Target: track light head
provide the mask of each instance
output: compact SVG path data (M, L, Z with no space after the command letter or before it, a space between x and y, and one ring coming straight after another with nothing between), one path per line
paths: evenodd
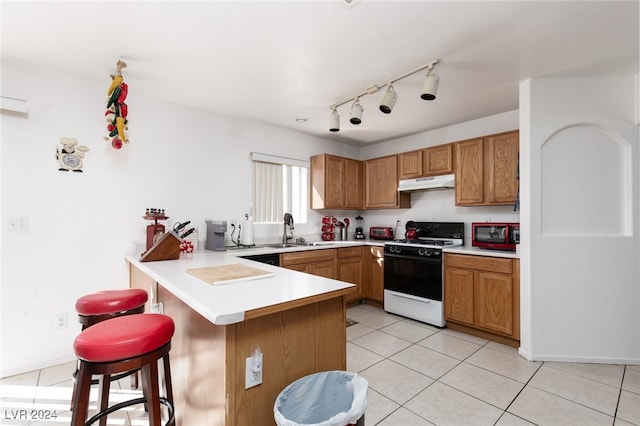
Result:
M340 117L336 109L334 107L330 115L329 123L330 121L329 131L332 132L338 132L340 129Z
M430 66L424 81L421 97L424 100L435 100L438 88L439 82L439 78L433 67L434 66Z
M381 112L386 114L390 114L397 100L397 95L392 85L390 83L381 103L379 108Z
M351 111L350 123L355 125L359 125L362 121L362 117L363 109L360 103L359 102L359 98L355 98L354 102L352 106Z

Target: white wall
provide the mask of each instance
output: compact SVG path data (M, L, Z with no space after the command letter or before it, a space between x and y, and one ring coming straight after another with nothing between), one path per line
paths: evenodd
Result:
M638 127L634 123L635 117L633 76L532 80L522 83L520 90L521 196L523 242L521 246L521 298L522 322L521 353L529 359L542 360L624 363L640 363L640 145Z
M110 76L91 81L82 81L72 76L33 69L27 65L2 62L2 95L29 100L29 115L1 112L2 216L1 356L0 363L2 377L72 359L72 342L80 328L76 321L74 303L78 296L102 289L128 287L128 276L123 254L131 248L133 242L144 243L147 223L142 217L147 207L164 208L171 221L190 220L199 226L202 240L205 234L204 218L223 219L241 218L250 205L250 152L255 151L303 159L322 152L355 157L359 156L358 148L255 122L226 117L137 95L135 80L129 79L129 144L117 152L105 140L104 99ZM55 157L55 149L61 137L73 137L90 149L85 158L83 173L60 172ZM321 212L309 212L309 225L296 224L296 233L319 233ZM28 217L29 233L7 233L7 220L12 217ZM255 238L276 238L283 231L280 225L256 225ZM68 314L68 328L55 329L56 314Z

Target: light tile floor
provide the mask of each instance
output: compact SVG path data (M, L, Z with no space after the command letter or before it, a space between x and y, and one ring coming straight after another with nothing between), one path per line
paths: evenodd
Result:
M347 328L347 370L358 373L369 381L368 402L365 418L367 426L486 425L506 426L535 425L640 425L640 366L543 362L530 362L519 356L516 349L452 330L438 328L387 313L370 305L360 305L348 309L347 316L358 323Z
M640 366L543 362L528 362L519 356L516 349L448 329L441 329L387 313L367 304L348 308L347 316L358 323L347 328L347 369L360 374L369 381L368 402L365 419L367 426L486 425L507 426L542 425L610 425L617 426L640 425ZM0 425L68 425L70 421L69 405L72 383L70 376L74 363L60 365L0 380ZM109 416L109 425L146 425L144 412L140 406ZM112 402L132 399L139 391L131 391L126 378L112 385ZM53 413L58 417L47 420L37 418Z

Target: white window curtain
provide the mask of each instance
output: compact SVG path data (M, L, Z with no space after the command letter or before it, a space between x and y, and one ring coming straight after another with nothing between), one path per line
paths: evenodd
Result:
M307 161L258 153L253 152L251 156L253 163L253 192L252 196L254 211L254 222L281 222L285 212L291 213L297 223L306 223L307 219L308 199L309 186L308 182L309 162Z
M257 222L276 222L281 220L284 214L284 196L283 173L283 165L277 164L255 161L254 164L254 204L255 212L255 216L254 220Z

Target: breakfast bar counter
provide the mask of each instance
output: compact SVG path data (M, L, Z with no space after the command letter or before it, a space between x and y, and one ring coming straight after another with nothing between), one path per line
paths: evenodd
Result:
M151 311L151 303L160 303L163 313L172 317L177 327L170 352L177 425L273 425L273 405L278 394L289 384L301 377L321 371L346 369L346 306L345 297L352 285L348 283L254 262L226 254L203 250L182 256L178 259L141 263L137 254L126 255L130 270L130 287L145 289L151 294L147 312ZM191 274L188 270L231 265L258 268L268 276L255 279L240 280L225 284L212 284ZM253 354L257 344L263 354L262 384L245 389L246 359Z

